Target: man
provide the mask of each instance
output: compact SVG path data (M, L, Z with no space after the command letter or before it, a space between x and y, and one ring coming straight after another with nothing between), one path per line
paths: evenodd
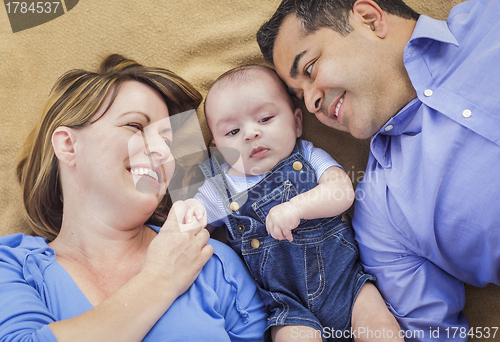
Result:
M467 340L467 321L461 312L465 302L464 282L477 286L500 282L500 207L497 196L500 185L500 49L500 3L496 0L475 0L459 4L451 11L447 22L438 21L416 13L400 0L284 0L270 20L258 31L257 40L265 58L272 63L293 94L304 100L307 109L326 125L349 132L356 138L371 138L371 151L364 180L358 186L353 222L365 270L377 276L377 285L393 313L406 331L407 340Z

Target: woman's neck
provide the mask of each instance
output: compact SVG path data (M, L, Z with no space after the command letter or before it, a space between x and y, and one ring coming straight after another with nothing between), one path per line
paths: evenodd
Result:
M55 250L57 257L61 257L81 260L82 258L90 262L93 260L100 262L107 261L123 261L139 253L142 254L148 248L149 244L156 234L156 232L142 224L136 227L128 228L117 226L111 226L104 223L90 220L65 220L64 218L59 235L48 245Z

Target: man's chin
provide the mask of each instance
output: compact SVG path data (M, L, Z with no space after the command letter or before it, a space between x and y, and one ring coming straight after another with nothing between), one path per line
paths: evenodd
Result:
M323 114L319 115L316 115L317 119L323 124L330 127L341 131L348 132L349 132L348 128L339 123L338 120L329 117Z

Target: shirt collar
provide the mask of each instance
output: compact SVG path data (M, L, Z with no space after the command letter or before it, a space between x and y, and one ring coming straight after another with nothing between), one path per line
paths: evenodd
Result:
M417 97L409 103L385 124L371 139L371 151L376 160L385 168L392 167L390 149L390 136L406 134L417 134L421 132L421 121L414 117L417 111L416 107L420 106L421 102ZM405 49L405 59L414 59L417 55L413 50L424 50L434 41L453 44L458 46L458 42L449 29L446 22L434 19L424 15L420 15L410 39Z
M413 44L416 40L423 39L429 39L446 43L450 43L459 46L458 42L449 29L446 21L437 20L424 15L420 15L413 32L411 37L409 41L409 45Z
M421 101L417 98L415 98L402 109L393 117L372 137L370 144L371 152L377 161L385 168L389 168L392 166L390 150L390 144L391 136L406 134L410 134L414 135L420 133L422 128L422 123L420 119L416 117L417 109L421 104Z

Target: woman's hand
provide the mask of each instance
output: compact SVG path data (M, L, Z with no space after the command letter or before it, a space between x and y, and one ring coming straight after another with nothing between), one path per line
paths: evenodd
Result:
M203 267L213 254L213 247L207 244L209 237L209 232L200 225L197 228L193 229L192 225L187 225L182 223L189 207L182 200L174 204L170 212L166 221L156 237L152 241L149 247L142 271L150 275L155 279L163 283L166 287L162 288L173 292L178 296L185 292L194 281Z

